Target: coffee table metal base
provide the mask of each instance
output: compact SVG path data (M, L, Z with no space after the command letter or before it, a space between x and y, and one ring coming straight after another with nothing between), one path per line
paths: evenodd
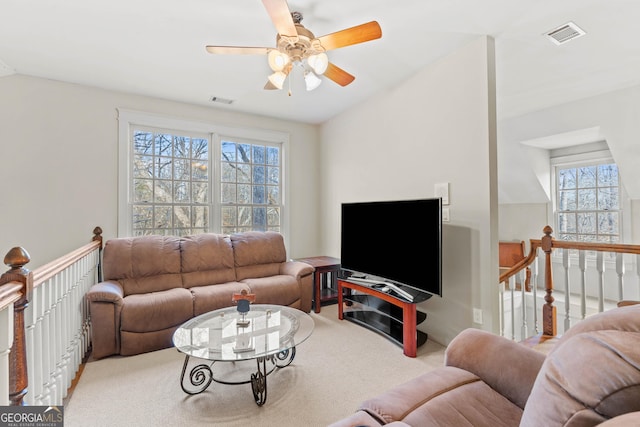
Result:
M227 385L251 384L254 399L257 405L261 406L266 402L267 396L267 376L273 372L276 368L283 368L289 365L295 357L296 351L296 347L291 347L290 349L271 355L256 358L257 371L252 373L250 380L236 381L230 381L215 377L213 373L213 365L216 363L229 363L229 361L213 361L208 364L204 363L196 365L191 369L187 378L193 388L187 388L187 382L185 378L189 364L190 356L186 354L180 379L181 387L184 392L190 395L200 394L204 391L214 382ZM267 362L271 365L267 368Z

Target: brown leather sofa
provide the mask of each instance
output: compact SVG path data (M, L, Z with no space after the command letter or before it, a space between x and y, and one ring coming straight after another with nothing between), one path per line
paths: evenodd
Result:
M309 312L311 308L313 267L305 263L287 260L283 237L277 232L248 232L230 235L204 234L182 237L156 235L113 239L106 242L103 253L103 281L93 286L87 294L92 322L92 354L95 359L115 354L130 355L171 347L173 333L183 322L203 313L232 305L232 295L245 290L255 294L255 304L283 305Z
M523 345L487 332L474 329L465 330L456 337L447 348L444 367L426 373L362 403L358 411L349 417L334 423L330 427L376 426L450 426L497 427L501 426L546 427L560 426L587 427L603 423L608 426L640 426L640 305L630 305L591 316L572 327L546 355Z

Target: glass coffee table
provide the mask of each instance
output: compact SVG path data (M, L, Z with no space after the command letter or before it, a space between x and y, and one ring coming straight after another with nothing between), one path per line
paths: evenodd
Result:
M310 336L314 327L314 320L303 311L284 306L255 304L246 314L239 313L235 306L212 311L193 318L178 328L173 335L173 342L178 351L186 355L180 380L183 391L191 395L201 393L214 381L223 384L251 384L252 390L256 404L262 406L267 400L267 376L277 368L284 368L292 362L296 353L296 347ZM198 359L187 376L189 362L192 357ZM215 362L234 362L230 364L226 363L214 372ZM255 361L257 368L247 369L246 363Z

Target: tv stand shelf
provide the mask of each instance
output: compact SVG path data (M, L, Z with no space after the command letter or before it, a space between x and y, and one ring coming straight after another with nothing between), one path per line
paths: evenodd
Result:
M379 291L368 286L338 279L338 316L340 320L347 319L382 334L397 344L403 347L404 354L409 357L416 357L418 347L424 344L427 340L427 334L417 329L417 325L423 322L427 317L425 313L416 311L416 303L407 301L401 298L396 298L388 293ZM359 293L353 295L352 290Z

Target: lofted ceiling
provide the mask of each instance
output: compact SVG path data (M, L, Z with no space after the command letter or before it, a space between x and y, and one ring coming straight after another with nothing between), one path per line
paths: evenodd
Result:
M383 34L381 39L329 51L330 61L357 77L351 85L342 87L327 79L314 92L304 90L301 76L292 76L292 97L286 91L267 91L263 89L270 70L265 56L256 55L213 55L205 52L205 44L274 47L276 31L261 0L113 0L106 2L89 2L85 0L2 0L0 17L0 76L16 73L224 109L317 124L378 93L392 88L422 68L482 35L490 35L496 39L498 116L506 117L638 84L640 77L640 45L636 31L640 14L640 2L636 0L324 0L289 0L289 9L304 13L303 24L318 37L373 20L379 21ZM557 47L543 34L572 20L588 33L584 36ZM212 97L231 99L230 105L211 102Z

